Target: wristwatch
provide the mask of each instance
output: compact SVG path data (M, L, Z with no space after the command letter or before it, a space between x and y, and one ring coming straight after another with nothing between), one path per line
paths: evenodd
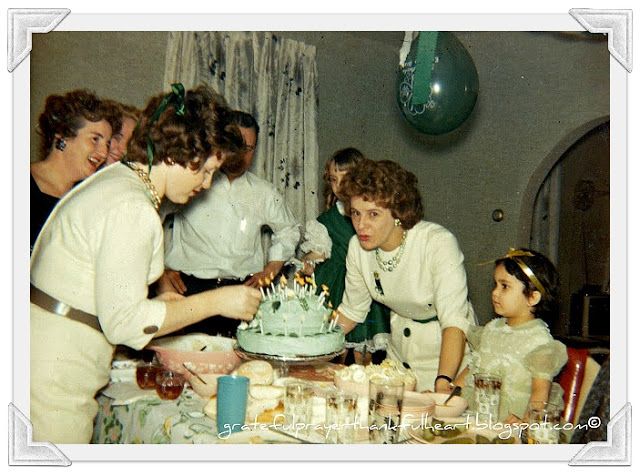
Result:
M452 388L453 386L453 382L451 378L449 376L445 375L439 375L435 378L434 382L434 386L438 379L443 379L447 381Z

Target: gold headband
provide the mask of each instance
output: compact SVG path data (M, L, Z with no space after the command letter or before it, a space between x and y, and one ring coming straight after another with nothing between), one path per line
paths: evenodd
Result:
M547 293L544 287L533 271L518 257L527 256L531 257L535 256L531 252L520 250L516 250L510 247L510 251L504 256L500 258L479 264L484 265L491 263L495 263L498 259L511 259L516 263L535 286L537 290L541 293L543 299L547 299Z

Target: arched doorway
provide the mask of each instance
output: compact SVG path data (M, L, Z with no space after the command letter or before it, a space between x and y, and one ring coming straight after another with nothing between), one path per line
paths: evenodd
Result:
M546 254L557 266L561 282L560 292L561 310L558 322L550 328L555 336L602 337L608 340L609 330L608 296L609 290L609 243L610 125L608 116L584 125L566 136L543 162L529 182L521 216L518 242Z

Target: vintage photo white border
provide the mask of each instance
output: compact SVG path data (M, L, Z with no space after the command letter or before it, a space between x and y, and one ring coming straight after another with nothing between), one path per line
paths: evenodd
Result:
M518 445L505 450L500 447L466 447L463 458L457 445L432 447L425 445L315 447L297 446L295 452L282 445L224 445L165 446L147 445L55 445L29 442L28 410L29 406L29 339L27 286L29 255L26 247L16 247L15 243L26 243L29 225L15 218L25 214L28 201L27 174L29 142L29 40L13 31L13 42L9 41L8 69L13 77L13 153L14 219L16 224L13 235L13 393L9 408L9 455L15 464L67 465L77 461L163 461L316 460L375 461L480 460L503 461L559 461L588 464L624 464L630 460L630 406L627 400L627 319L612 319L611 348L615 348L611 360L611 431L615 433L604 445L592 445L592 450L583 445L532 446ZM46 30L54 21L56 31L105 31L214 30L353 30L354 17L343 15L294 15L276 16L254 15L159 15L145 14L144 18L132 15L74 14L49 9L45 14L56 17L49 23L41 21L34 27ZM610 40L611 104L611 222L612 316L626 316L627 223L626 186L627 150L627 76L632 64L630 36L621 41L615 32ZM509 30L544 31L581 31L585 29L612 28L612 22L604 19L610 10L590 10L575 14L526 15L522 14L482 15L363 15L358 24L360 30L430 30L479 31L502 30L509 24ZM630 21L628 30L620 26L618 32L630 33Z

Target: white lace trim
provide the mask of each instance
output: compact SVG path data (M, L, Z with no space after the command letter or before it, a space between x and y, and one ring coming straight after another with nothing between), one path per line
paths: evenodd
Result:
M315 252L319 254L324 254L326 259L330 259L331 255L332 241L325 226L316 220L310 220L306 222L305 229L304 240L300 247L300 248L304 253Z
M374 352L386 349L390 340L390 333L381 333L375 335L372 339L368 339L362 342L345 342L345 348L351 348L358 352L362 353L365 349L366 344L366 351L370 352Z

